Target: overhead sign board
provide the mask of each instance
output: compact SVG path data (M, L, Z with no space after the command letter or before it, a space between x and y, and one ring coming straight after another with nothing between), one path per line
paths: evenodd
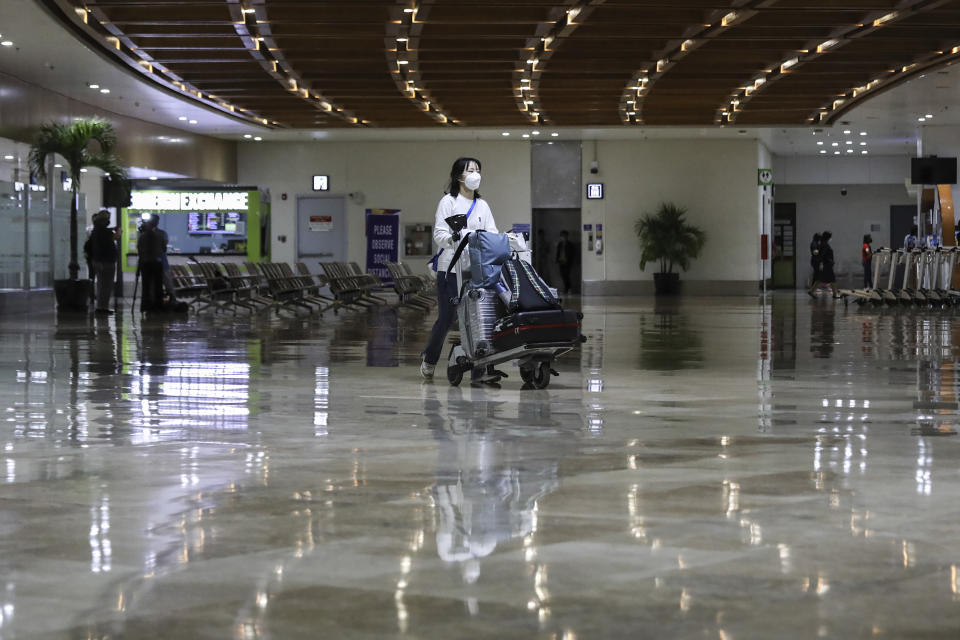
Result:
M152 211L195 211L199 210L208 211L248 211L248 191L186 192L164 191L132 191L131 196L131 202L130 209Z

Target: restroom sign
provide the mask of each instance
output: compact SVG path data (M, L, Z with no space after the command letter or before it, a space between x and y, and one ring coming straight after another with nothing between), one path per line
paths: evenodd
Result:
M773 185L773 173L772 169L758 169L758 186L769 186Z

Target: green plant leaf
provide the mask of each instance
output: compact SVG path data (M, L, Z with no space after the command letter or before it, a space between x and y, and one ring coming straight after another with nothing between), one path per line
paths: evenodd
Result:
M706 233L701 229L685 221L684 217L687 212L685 208L669 202L662 202L654 213L645 213L635 221L634 227L641 245L641 254L640 269L644 270L648 262L656 261L660 263L661 273L672 273L674 266L679 266L684 272L688 269L692 259L698 257L706 241Z

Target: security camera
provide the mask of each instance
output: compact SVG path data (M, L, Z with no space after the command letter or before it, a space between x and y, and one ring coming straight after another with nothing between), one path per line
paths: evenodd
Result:
M841 197L842 196L846 196L847 194L847 189L846 187L842 187L840 190Z
M599 167L598 162L599 161L595 160L591 162L590 169L591 174L598 174L599 172Z

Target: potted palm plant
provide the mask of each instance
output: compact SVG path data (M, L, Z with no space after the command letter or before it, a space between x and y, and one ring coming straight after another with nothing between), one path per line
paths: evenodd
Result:
M635 222L635 231L639 239L642 251L639 269L644 270L648 262L657 262L660 270L654 274L655 293L659 295L674 294L679 291L679 274L674 271L675 266L685 271L689 268L691 260L699 256L706 239L706 233L701 229L685 221L686 209L673 203L665 202L660 204L655 213L646 213Z
M78 245L78 203L82 174L81 169L92 167L100 169L114 179L126 179L125 171L114 152L117 142L115 131L109 122L97 118L77 120L67 124L51 123L42 126L34 137L29 156L30 170L41 180L46 179L48 160L58 155L64 160L71 182L70 245L69 280L55 280L54 285L58 308L72 310L86 310L91 288L90 280L79 280Z

